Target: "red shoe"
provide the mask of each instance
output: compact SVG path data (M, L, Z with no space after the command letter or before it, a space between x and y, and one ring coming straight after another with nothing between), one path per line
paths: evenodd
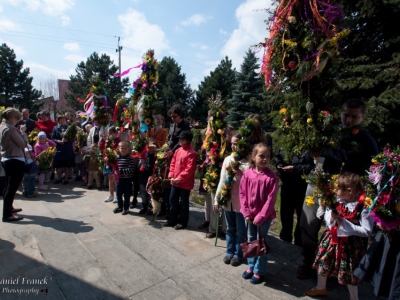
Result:
M304 292L307 296L313 297L320 296L325 296L327 294L327 290L326 289L318 290L314 288L310 289L309 289Z
M84 182L80 185L83 186L87 186L87 182Z

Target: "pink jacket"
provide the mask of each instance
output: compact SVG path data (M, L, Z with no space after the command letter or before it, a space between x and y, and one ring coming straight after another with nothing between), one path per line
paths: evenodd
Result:
M197 154L189 143L177 149L174 154L170 166L170 170L167 178L174 178L180 181L178 184L171 184L174 186L184 189L188 190L192 190L194 186L194 179L196 168Z
M51 146L52 147L56 147L56 143L54 141L50 140L47 142L42 144L40 143L36 143L34 147L34 151L36 157L38 155L42 152L47 149Z
M279 187L279 180L275 173L268 168L265 169L258 173L252 168L245 171L242 177L239 188L240 192L240 201L241 207L240 212L243 214L244 218L249 217L259 224L261 224L266 221L270 221L276 218L276 212L274 208Z

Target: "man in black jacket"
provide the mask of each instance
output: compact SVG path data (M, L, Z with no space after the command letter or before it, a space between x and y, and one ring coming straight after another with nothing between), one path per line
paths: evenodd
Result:
M23 108L25 109L22 109L22 118L16 125L16 127L19 127L21 125L26 125L26 133L28 136L30 132L35 128L36 124L37 123L33 120L29 118L30 114L28 109L27 108Z
M168 150L165 156L168 157L172 156L175 151L180 147L179 142L179 135L183 132L187 131L191 131L190 126L184 119L184 113L183 108L179 105L173 105L168 112L169 116L171 117L172 123L170 126L169 132L167 138Z
M314 167L313 159L307 151L299 155L294 156L289 164L286 164L283 158L282 149L280 149L276 156L276 166L282 183L281 187L280 196L281 196L280 211L282 227L280 234L280 239L287 242L291 243L293 238L293 223L294 221L293 216L296 212L297 219L297 223L294 234L294 244L302 247L300 223L303 204L307 187L307 182L301 177L304 175L308 175Z

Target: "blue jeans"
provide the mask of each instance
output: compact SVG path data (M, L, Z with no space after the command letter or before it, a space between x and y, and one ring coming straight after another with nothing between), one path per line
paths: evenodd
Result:
M169 200L170 204L170 212L168 218L168 223L173 225L180 224L185 227L187 226L189 218L189 202L190 190L183 189L178 187L172 186Z
M238 259L243 259L243 254L239 244L245 242L245 236L246 228L245 221L243 215L239 212L229 211L225 211L226 229L226 244L227 246L226 255L230 257L234 257Z
M118 183L117 184L116 194L118 202L118 207L125 209L123 210L128 210L129 208L130 202L130 198L132 194L132 178L120 178ZM122 196L123 197L125 198L123 200Z
M247 259L248 263L248 269L254 271L252 272L258 275L263 276L266 274L268 256L266 253L265 255L249 258ZM258 235L258 227L252 224L249 224L248 231L248 239L250 242L255 240L259 238ZM264 238L266 243L267 243L268 232L272 221L267 221L263 223L260 226L261 237Z
M23 187L24 193L27 197L28 196L34 195L35 189L35 183L36 175L26 174L25 172L23 179Z

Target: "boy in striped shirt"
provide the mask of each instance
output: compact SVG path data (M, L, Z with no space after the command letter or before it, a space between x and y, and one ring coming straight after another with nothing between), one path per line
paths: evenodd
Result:
M118 150L119 154L117 159L119 174L119 180L117 184L116 193L117 198L118 202L118 206L114 209L114 213L118 213L122 212L122 215L127 215L129 211L130 199L132 195L132 176L135 171L136 166L133 159L130 155L130 147L129 142L123 141L118 144Z

